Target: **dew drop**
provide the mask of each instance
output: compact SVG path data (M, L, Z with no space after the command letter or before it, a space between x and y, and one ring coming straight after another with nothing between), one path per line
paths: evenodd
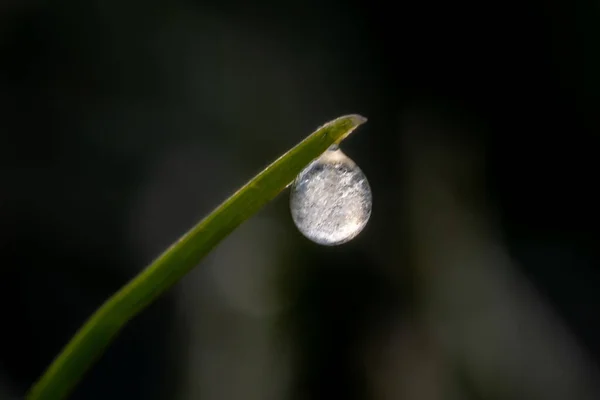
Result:
M351 240L359 234L367 224L371 213L372 203L372 196L370 187L366 177L360 168L334 144L320 157L307 166L298 176L291 186L290 205L291 213L294 223L303 235L318 244L331 246L342 244Z

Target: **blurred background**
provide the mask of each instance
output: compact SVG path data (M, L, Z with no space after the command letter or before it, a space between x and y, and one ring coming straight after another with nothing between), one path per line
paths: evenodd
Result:
M596 2L572 1L301 1L82 1L0 0L0 400L19 400L88 316L106 299L238 187L321 124L343 114L360 113L370 120L341 145L369 178L374 200L371 222L354 241L334 248L310 243L296 229L289 214L287 191L239 228L177 286L130 323L72 394L72 399L244 399L248 400L387 399L413 400L600 399L600 287L596 141L600 128L600 9Z

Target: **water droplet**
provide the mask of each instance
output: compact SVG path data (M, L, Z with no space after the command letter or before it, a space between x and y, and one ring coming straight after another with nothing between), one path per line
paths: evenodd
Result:
M339 149L338 145L332 145L322 156L311 163L301 172L291 186L290 205L291 213L295 224L302 234L314 242L324 245L338 245L349 241L358 235L366 225L370 217L372 205L372 196L370 187L366 177L359 167Z

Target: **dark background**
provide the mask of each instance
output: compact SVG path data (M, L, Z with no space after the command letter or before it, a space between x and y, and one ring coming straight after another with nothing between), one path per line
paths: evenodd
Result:
M370 120L341 146L363 169L374 191L373 217L363 233L346 245L328 249L309 242L292 225L285 192L233 234L173 290L131 322L73 393L72 399L598 399L600 348L596 141L600 126L600 7L595 2L569 1L342 2L331 0L301 2L71 1L0 0L0 399L20 399L89 314L180 235L250 177L321 124L342 114L360 113Z

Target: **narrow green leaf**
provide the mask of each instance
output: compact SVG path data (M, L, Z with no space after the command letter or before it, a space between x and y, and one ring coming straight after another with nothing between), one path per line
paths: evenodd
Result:
M57 357L39 380L26 395L28 400L56 400L66 398L85 372L102 353L125 324L192 269L222 240L244 221L249 218L290 184L306 165L326 151L330 145L340 142L367 119L358 115L347 115L325 124L262 171L172 245L149 266L102 305L80 329Z

